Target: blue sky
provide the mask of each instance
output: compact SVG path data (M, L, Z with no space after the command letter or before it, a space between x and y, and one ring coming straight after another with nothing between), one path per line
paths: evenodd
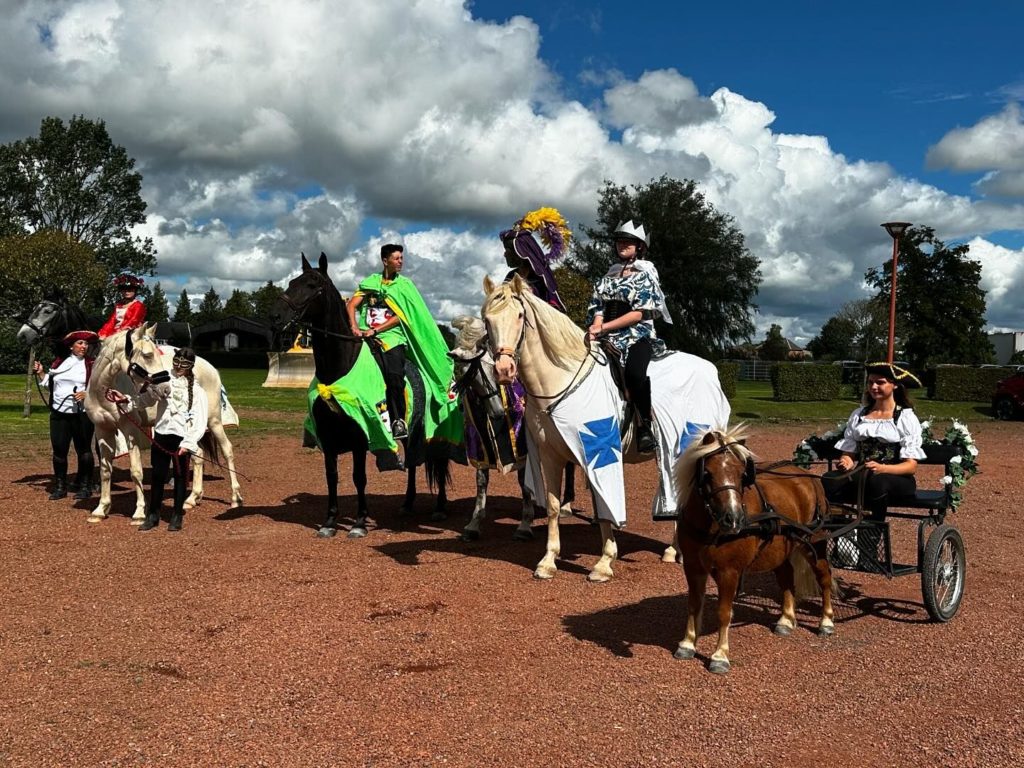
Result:
M149 219L139 233L155 238L160 262L158 277L167 293L250 290L269 280L283 283L299 268L298 253L328 252L333 279L345 293L378 264L377 247L397 238L407 245L407 270L440 320L478 310L483 276L505 272L497 233L531 209L557 206L576 230L593 222L601 182L644 183L662 175L693 179L714 207L731 215L762 266L757 333L778 322L789 337L806 342L843 303L867 296L861 276L888 258L892 243L878 224L895 218L932 226L943 241L968 243L981 266L991 328L1024 329L1024 134L1024 59L1017 53L1024 6L1003 2L702 4L425 0L250 1L242 5L190 0L0 0L6 23L0 30L0 142L34 134L45 115L101 118L143 171Z

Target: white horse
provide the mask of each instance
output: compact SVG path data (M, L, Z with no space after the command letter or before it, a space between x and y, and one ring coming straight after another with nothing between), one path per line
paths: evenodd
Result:
M600 583L613 577L612 565L618 554L612 528L626 524L623 462L643 461L652 457L635 452L630 428L622 441L620 432L625 406L603 356L587 347L584 332L567 317L536 297L519 277L498 286L488 278L483 282L487 298L481 311L496 358L495 367L499 382L510 382L517 374L527 390L526 422L534 445L539 449L548 510L548 536L546 552L533 573L538 578L551 579L557 571L556 559L560 553L558 482L563 464L571 461L583 467L592 492L602 538L602 554L587 578ZM673 470L681 452L696 436L712 426L725 427L731 413L713 364L696 356L675 352L652 362L649 369L660 482L653 510L658 517L675 512L687 499L679 499ZM670 549L664 559L675 560L675 551Z
M108 516L111 505L111 483L112 465L116 450L116 434L119 429L127 440L131 475L136 494L136 507L132 519L134 525L145 519L146 500L144 491L140 438L150 439L141 430L150 430L156 419L156 406L125 413L105 397L108 389L116 389L132 397L138 393L136 383L128 374L130 365L135 362L151 373L170 369L174 348L157 345L154 337L155 325L115 334L105 340L94 364L84 403L86 411L95 426L95 434L99 451L100 481L100 497L98 505L90 514L88 522L100 522ZM216 449L227 465L231 486L231 508L240 507L243 501L234 465L233 448L223 428L221 380L218 372L207 360L197 357L194 369L195 379L205 391L209 402L208 437L215 441ZM200 504L203 497L203 448L194 457L193 488L185 503L185 509L191 509Z

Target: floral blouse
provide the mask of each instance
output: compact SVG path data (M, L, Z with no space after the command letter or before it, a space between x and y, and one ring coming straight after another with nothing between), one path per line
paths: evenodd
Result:
M901 409L899 420L887 419L863 419L864 408L857 408L851 414L844 432L843 438L834 445L838 450L860 456L865 460L875 460L884 463L896 463L904 459L925 459L926 455L922 447L922 430L920 422L914 411L909 408Z
M606 275L597 282L588 308L587 325L592 324L596 313L603 313L605 301L622 301L630 307L630 311L642 310L644 317L640 322L627 327L607 332L606 340L624 356L633 344L643 339L649 339L655 356L663 354L665 350L665 342L657 337L653 320L660 312L660 289L650 274L638 270L626 276L616 276Z

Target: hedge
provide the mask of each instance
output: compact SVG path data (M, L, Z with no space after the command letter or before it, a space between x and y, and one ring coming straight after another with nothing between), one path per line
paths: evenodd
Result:
M830 401L841 398L841 367L832 365L821 365L809 363L778 363L772 366L770 374L775 401Z
M716 363L721 388L727 399L732 400L736 394L737 380L740 367L738 363L724 362L725 361Z
M965 366L940 366L934 369L934 384L929 386L933 399L943 401L967 401L984 402L990 400L997 382L1012 375L1014 369L1009 367L993 368L977 368Z

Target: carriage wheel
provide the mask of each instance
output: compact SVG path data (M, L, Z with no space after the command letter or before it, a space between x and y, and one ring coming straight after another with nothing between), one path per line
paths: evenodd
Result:
M933 620L940 622L947 622L953 618L959 610L964 590L966 566L966 555L961 535L953 526L943 524L937 527L929 537L925 551L922 566L922 590L926 609Z
M996 419L1003 420L1012 420L1016 414L1016 408L1013 400L1009 397L1002 397L994 404L994 414Z

